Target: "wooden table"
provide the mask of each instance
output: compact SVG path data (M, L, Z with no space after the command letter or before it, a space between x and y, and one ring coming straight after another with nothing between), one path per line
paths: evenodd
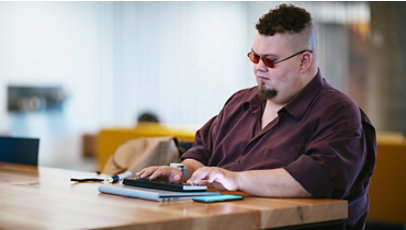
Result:
M347 218L347 202L342 200L322 199L281 199L250 197L246 197L241 201L226 202L209 204L199 203L189 200L169 202L157 202L124 197L99 193L96 188L101 183L74 183L69 181L71 177L81 178L96 177L95 173L75 171L43 167L38 167L19 165L0 162L0 228L11 229L128 229L251 229L280 227L343 220Z

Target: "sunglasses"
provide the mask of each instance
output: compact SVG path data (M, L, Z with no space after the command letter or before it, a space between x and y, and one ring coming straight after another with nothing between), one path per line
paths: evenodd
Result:
M282 62L300 54L305 52L309 52L312 53L313 51L309 49L305 49L305 50L300 51L288 57L281 60L277 60L277 61L269 59L265 57L262 57L254 53L254 51L249 52L247 56L248 56L251 61L256 64L258 64L260 60L261 59L265 65L269 68L274 68L275 66L275 64Z

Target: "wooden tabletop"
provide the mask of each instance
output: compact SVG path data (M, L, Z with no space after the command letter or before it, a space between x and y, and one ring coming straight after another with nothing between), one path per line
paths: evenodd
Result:
M338 220L347 218L347 202L342 200L322 199L282 199L251 197L247 196L242 201L224 202L208 204L194 202L190 200L167 202L157 202L99 193L97 187L102 183L74 183L69 181L71 177L79 178L98 177L95 173L75 171L43 167L25 166L0 162L0 228L9 229L113 229L235 229L254 229L287 226Z

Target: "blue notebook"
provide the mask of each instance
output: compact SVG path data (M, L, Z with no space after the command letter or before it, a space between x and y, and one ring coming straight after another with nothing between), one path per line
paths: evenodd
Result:
M154 189L139 187L129 186L121 184L114 184L112 185L101 185L98 187L98 191L104 193L112 194L130 197L150 200L159 201L171 201L180 200L191 199L196 196L218 195L221 192L206 192L208 191L200 192L177 192Z

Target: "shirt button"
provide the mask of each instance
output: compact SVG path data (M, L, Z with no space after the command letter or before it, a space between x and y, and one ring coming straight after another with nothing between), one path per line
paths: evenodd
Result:
M236 163L237 166L240 166L240 162L239 159Z

